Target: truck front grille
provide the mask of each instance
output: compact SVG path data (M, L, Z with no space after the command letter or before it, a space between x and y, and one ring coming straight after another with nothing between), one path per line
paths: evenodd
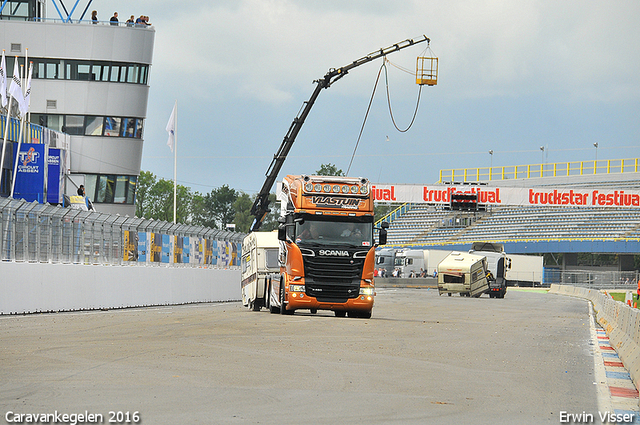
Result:
M351 298L356 298L359 294L360 282L365 258L304 256L304 262L306 289L306 294L315 297L321 302L345 302Z

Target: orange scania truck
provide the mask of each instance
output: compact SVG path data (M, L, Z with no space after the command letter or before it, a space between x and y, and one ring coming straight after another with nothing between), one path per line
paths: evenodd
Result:
M374 278L375 256L374 225L374 204L370 181L362 178L287 175L279 185L277 195L281 205L278 232L280 273L271 275L267 287L266 307L273 313L292 314L299 309L307 309L314 313L320 310L332 310L338 318L343 316L367 318L371 317L375 293ZM386 244L388 223L383 223L379 231L379 244Z

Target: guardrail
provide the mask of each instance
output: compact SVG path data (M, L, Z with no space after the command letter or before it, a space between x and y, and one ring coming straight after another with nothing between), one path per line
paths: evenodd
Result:
M552 285L549 293L573 296L590 300L596 313L596 318L598 322L604 329L609 337L610 343L615 350L630 374L637 389L640 385L640 311L612 298L603 292L597 290L564 285Z
M100 265L139 265L185 267L239 267L241 252L241 244L244 234L230 231L125 216L111 215L93 211L85 211L0 197L0 261Z
M453 169L446 169L440 170L439 183L446 182L472 182L537 178L546 177L562 177L588 175L622 173L638 173L640 158L631 158L629 159L622 159L549 163L494 167L488 167Z

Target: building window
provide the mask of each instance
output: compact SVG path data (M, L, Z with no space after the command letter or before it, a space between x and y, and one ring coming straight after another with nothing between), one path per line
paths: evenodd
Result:
M44 114L31 114L31 122L58 131L73 135L98 136L123 137L141 139L143 132L143 119L139 118L125 117L113 117L70 115Z
M97 182L97 191L95 199L95 202L100 203L113 203L115 190L116 176L114 175L99 175Z
M137 176L117 175L103 175L87 174L85 177L85 191L88 197L95 203L104 203L127 204L131 205L135 203L135 197L137 182Z
M67 115L65 118L65 125L62 131L70 135L80 135L84 134L83 130L84 122L84 116L71 115Z
M135 136L136 126L136 119L132 118L123 118L122 122L123 132L123 137L127 137L132 138Z
M87 81L95 81L112 82L147 85L149 70L149 65L130 63L122 63L102 61L78 60L61 60L45 58L28 58L34 65L33 78L40 79L61 79ZM13 61L7 61L7 75L12 75L13 71ZM20 64L24 64L24 57L18 58Z
M135 197L137 185L137 176L129 176L127 192L126 199L126 204L134 204L135 202Z
M121 121L122 119L119 117L105 117L105 128L104 135L109 136L120 137Z
M103 132L104 124L104 117L98 116L86 116L86 124L84 134L94 136L102 136Z

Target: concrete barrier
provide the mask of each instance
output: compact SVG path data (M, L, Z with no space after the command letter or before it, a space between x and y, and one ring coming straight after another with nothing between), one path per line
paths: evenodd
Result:
M236 269L112 266L34 263L0 262L0 314L12 314L120 308L240 300L240 270Z
M432 277L422 278L399 278L389 277L385 278L375 277L375 286L382 288L396 287L407 288L433 288L437 289L437 279Z
M565 285L552 285L549 293L579 297L590 300L596 313L596 319L606 332L609 338L610 343L629 372L636 388L640 388L640 311L621 302L613 300L609 295L604 292Z

